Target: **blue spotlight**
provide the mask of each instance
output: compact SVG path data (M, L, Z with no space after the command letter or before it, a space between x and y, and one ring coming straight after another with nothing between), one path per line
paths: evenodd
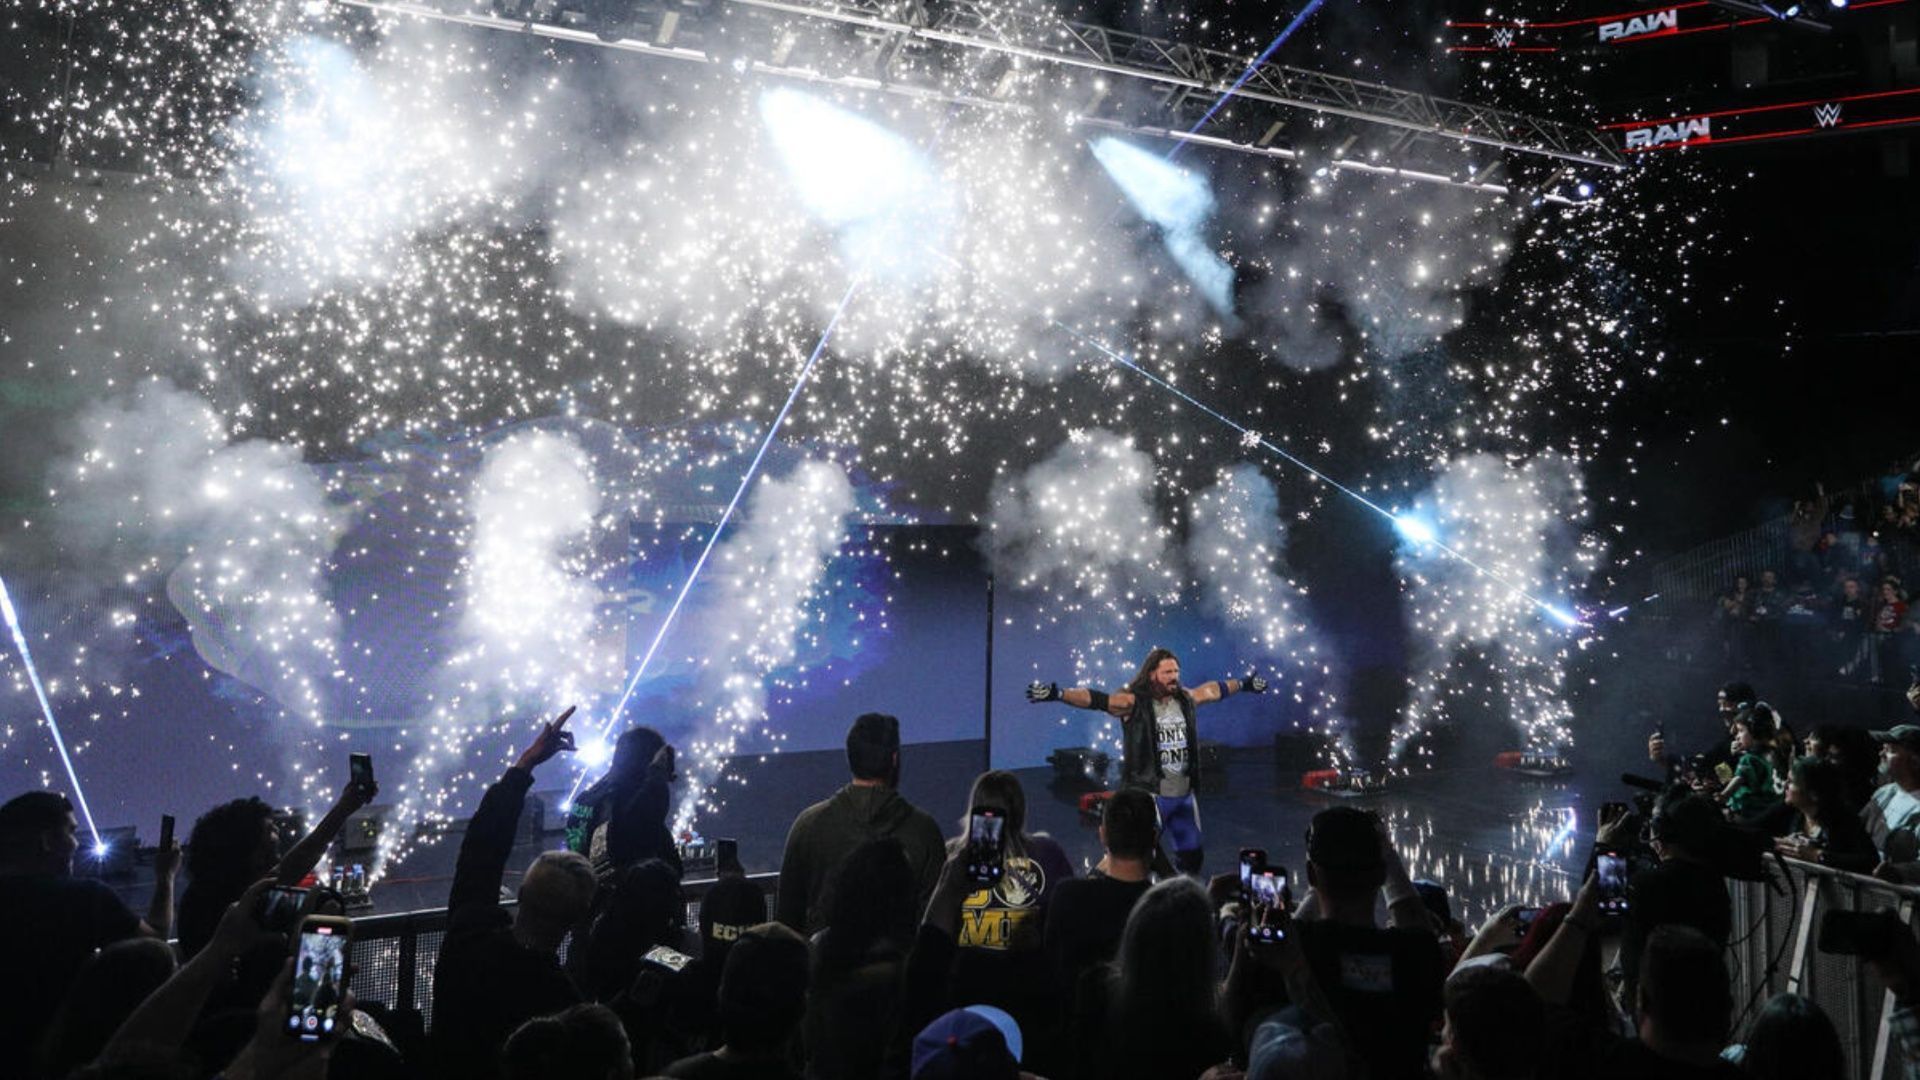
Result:
M1225 318L1233 318L1233 269L1206 242L1205 229L1217 206L1216 199L1203 177L1118 138L1102 137L1091 144L1094 156L1140 215L1161 230L1166 248L1173 259L1215 311Z
M1391 519L1396 530L1403 538L1415 544L1424 545L1437 544L1439 535L1429 523L1409 515L1393 515Z

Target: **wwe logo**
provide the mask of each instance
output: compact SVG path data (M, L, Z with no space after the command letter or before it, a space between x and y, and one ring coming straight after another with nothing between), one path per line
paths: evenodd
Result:
M1495 46L1503 49L1512 47L1516 31L1512 28L1503 27L1492 29L1492 39Z
M1842 106L1838 103L1828 103L1815 106L1813 110L1818 127L1824 128L1836 126L1840 121Z

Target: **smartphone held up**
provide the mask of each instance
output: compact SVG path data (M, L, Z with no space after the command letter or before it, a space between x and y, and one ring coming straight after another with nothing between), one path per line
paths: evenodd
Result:
M289 1037L311 1042L334 1038L339 1032L349 971L349 951L353 926L347 918L328 916L309 916L302 921L294 943L294 974L282 1028Z

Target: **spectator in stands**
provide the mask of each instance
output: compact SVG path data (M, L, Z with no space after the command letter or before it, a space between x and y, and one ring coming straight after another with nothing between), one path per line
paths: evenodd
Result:
M1716 708L1719 724L1694 756L1683 758L1672 754L1664 735L1658 732L1650 736L1648 743L1648 759L1666 768L1670 779L1692 780L1696 761L1701 772L1710 774L1715 766L1723 762L1732 763L1731 745L1734 721L1741 711L1752 706L1759 699L1749 683L1736 681L1723 684L1716 692Z
M807 935L821 928L831 899L828 891L836 869L853 850L867 841L890 836L898 841L917 882L918 905L924 904L940 871L945 842L933 817L912 806L897 790L900 772L899 720L886 714L868 713L857 718L847 735L847 752L852 781L832 797L807 808L796 818L787 838L778 885L778 919Z
M606 775L577 798L574 813L587 818L580 827L569 826L569 848L589 857L603 891L602 903L612 901L615 881L621 872L647 859L659 859L669 864L677 881L683 870L667 821L671 802L670 784L674 778L675 752L658 731L642 725L628 729L618 737Z
M1640 974L1633 993L1639 1039L1623 1039L1609 1028L1569 1023L1569 1014L1555 1013L1546 1076L1697 1078L1735 1078L1740 1070L1721 1058L1733 1006L1729 977L1722 956L1724 948L1688 925L1666 924L1652 930L1637 961ZM1591 939L1600 930L1597 882L1590 877L1547 947L1527 966L1526 977L1552 1009L1566 1005L1574 975Z
M1657 803L1650 828L1657 865L1635 873L1630 884L1629 909L1620 959L1626 974L1630 1001L1639 961L1653 933L1661 926L1675 924L1692 928L1723 948L1731 933L1731 903L1724 875L1711 860L1725 825L1722 816L1713 803L1702 796L1670 794Z
M782 924L768 923L743 930L728 955L720 983L718 1017L723 1042L717 1051L696 1055L671 1064L663 1075L681 1080L800 1080L790 1062L789 1049L807 1007L809 957L806 942Z
M41 1044L38 1076L61 1078L97 1057L118 1027L131 1015L144 999L172 976L177 966L172 948L164 941L146 937L132 937L108 945L92 955L79 970Z
M1859 671L1861 662L1865 663L1864 672L1869 680L1877 684L1885 682L1889 670L1897 667L1899 657L1898 636L1907 626L1907 608L1906 597L1898 578L1888 576L1881 580L1869 618L1869 631L1863 652L1855 663L1842 671L1842 675L1852 675Z
M965 854L973 808L991 809L1001 814L1004 854L1001 878L990 885L973 884L961 901L954 953L949 970L947 1000L954 1003L989 1006L1005 1011L1025 1031L1046 1032L1054 1028L1058 1007L1043 946L1045 927L1051 919L1051 903L1058 887L1073 878L1073 866L1064 849L1051 837L1026 831L1026 797L1018 779L1010 772L996 770L983 773L974 781L958 836L947 845L949 854Z
M1444 1023L1439 1047L1432 1054L1432 1074L1442 1080L1529 1080L1539 1074L1547 1052L1546 1010L1537 991L1520 975L1500 967L1476 966L1462 970L1447 980L1444 989Z
M1834 763L1842 772L1844 802L1850 813L1860 814L1878 785L1880 758L1879 745L1865 729L1848 725L1822 724L1809 734L1806 744L1806 754Z
M1916 839L1916 829L1920 829L1920 725L1900 724L1889 730L1872 732L1872 737L1881 744L1882 759L1889 782L1876 790L1861 815L1882 860L1874 870L1875 876L1894 883L1920 883L1920 839Z
M919 885L898 840L890 837L868 841L854 850L837 868L823 929L815 935L811 982L804 1027L808 1056L807 1075L823 1079L875 1075L899 1034L908 955L914 944Z
M178 863L177 846L156 861L155 902L147 914L159 927L139 919L103 882L72 878L72 861L79 845L78 826L70 801L54 791L34 791L17 796L0 807L0 956L5 956L8 976L0 979L0 1047L8 1047L14 1060L26 1063L85 961L96 949L133 936L163 937L171 909L174 872Z
M1747 608L1747 616L1751 631L1750 644L1752 651L1750 659L1771 669L1776 668L1781 661L1782 619L1790 605L1790 597L1780 585L1777 573L1770 568L1761 571L1757 588L1753 590Z
M500 779L486 790L462 840L448 906L448 924L434 973L433 1036L441 1076L462 1080L500 1076L500 1050L506 1036L529 1019L554 1014L580 1003L581 995L559 964L557 953L563 939L589 912L597 882L589 860L575 852L545 852L535 859L522 878L516 911L510 916L500 903L501 884L534 770L563 751L573 750L573 736L564 728L573 711L571 707L547 724Z
M678 868L662 860L651 858L617 870L611 886L601 879L597 892L612 892L612 899L598 901L599 914L593 918L584 949L569 950L568 972L582 992L593 1000L607 1002L629 988L641 968L642 957L659 945L690 957L697 947L681 926L684 915Z
M1862 646L1868 629L1871 603L1857 575L1849 574L1842 578L1838 590L1831 599L1828 610L1828 636L1832 644L1834 660L1842 675L1849 674L1849 666L1858 663Z
M1736 668L1744 668L1750 665L1750 653L1752 588L1748 577L1744 574L1736 576L1730 588L1721 594L1716 603L1716 617L1721 630L1724 655L1729 664Z
M1143 789L1121 788L1107 801L1097 835L1106 854L1087 877L1065 881L1056 890L1045 928L1045 948L1054 985L1061 1001L1072 1002L1075 988L1086 972L1113 959L1130 911L1151 885L1150 867L1157 845L1157 815L1151 795Z
M1792 764L1784 803L1796 811L1799 820L1792 832L1776 841L1776 850L1789 857L1822 864L1853 873L1871 873L1880 860L1869 833L1856 812L1848 807L1844 793L1845 777L1838 764L1815 757L1801 757Z
M502 1055L505 1080L630 1080L635 1075L627 1038L618 1018L605 1006L590 1003L572 1006L554 1015L532 1018L515 1029L505 1042Z
M1843 1080L1849 1075L1841 1040L1831 1020L1815 1002L1798 994L1780 993L1768 1001L1747 1033L1745 1044L1727 1048L1726 1057L1740 1066L1745 1076L1774 1080Z
M1737 715L1732 745L1736 758L1733 776L1716 796L1724 803L1730 816L1749 821L1758 818L1778 801L1774 780L1778 764L1774 739L1777 733L1773 723L1771 710L1761 703Z
M700 902L700 950L698 956L662 955L643 961L631 984L611 1002L628 1032L636 1067L644 1075L653 1075L671 1062L719 1047L717 1008L719 982L731 947L745 929L768 921L766 897L761 888L738 874L723 874Z
M1103 979L1088 981L1074 1007L1073 1038L1079 1075L1087 1077L1189 1080L1232 1056L1232 1040L1222 1024L1217 1007L1216 946L1212 907L1204 887L1182 874L1150 888L1131 912L1115 959Z
M1392 844L1384 821L1351 806L1333 806L1314 815L1308 835L1307 874L1311 892L1302 899L1295 930L1314 975L1358 1053L1376 1076L1414 1076L1425 1062L1429 1032L1440 1017L1444 962L1431 918ZM1376 924L1376 899L1385 894L1389 926L1383 929Z
M312 872L352 815L376 798L379 787L370 780L364 783L347 782L322 820L282 856L279 851L280 841L273 818L274 809L256 796L233 800L211 809L196 821L189 836L187 861L188 883L180 901L178 939L183 955L190 957L205 943L226 907L254 882L270 875L280 886L298 886ZM246 995L248 1002L256 1001L265 984L263 980Z
M1830 504L1822 485L1816 484L1814 500L1794 500L1788 523L1789 575L1795 583L1811 583L1817 579L1821 570L1819 555L1825 522Z

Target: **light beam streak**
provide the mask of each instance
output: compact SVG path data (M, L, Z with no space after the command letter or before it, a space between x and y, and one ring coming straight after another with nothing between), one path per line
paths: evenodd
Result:
M1050 324L1078 341L1095 349L1113 361L1133 371L1240 434L1243 445L1261 447L1386 519L1403 535L1410 535L1410 530L1421 534L1420 542L1433 547L1527 600L1542 612L1563 625L1568 624L1564 609L1538 597L1433 535L1428 527L1414 519L1397 514L1344 484L1149 370L1128 356L1086 333L1055 319Z
M1265 64L1304 22L1316 12L1325 0L1311 0L1258 56L1248 65L1237 79L1186 133L1187 139L1178 140L1165 156L1166 160L1171 161L1187 146L1192 137L1205 127L1224 105L1244 87L1261 66Z
M32 687L72 786L74 793L94 842L95 855L104 854L104 846L77 776L76 770L57 723L50 702L38 673L16 611L3 579L0 579L0 618L4 618L16 647L22 659Z
M811 374L862 282L857 275L846 290L806 362L801 369L790 392L750 462L736 490L722 514L616 704L598 724L603 734L611 730L626 708L744 495L751 485L766 454L807 383ZM583 770L576 778L566 800L568 808L586 780L589 770Z

